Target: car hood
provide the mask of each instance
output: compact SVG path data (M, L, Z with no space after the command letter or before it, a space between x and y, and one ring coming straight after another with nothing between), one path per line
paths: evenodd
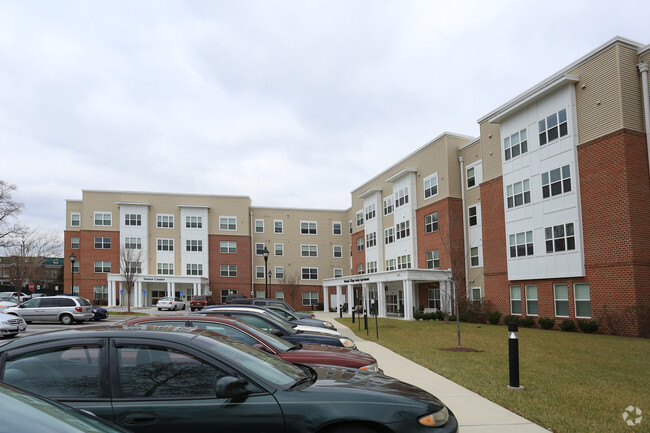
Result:
M340 332L328 329L329 328L310 326L301 324L297 324L293 327L296 329L305 332L320 334L334 336L341 336ZM296 321L291 323L297 323Z
M340 347L316 344L303 344L302 348L298 350L293 350L280 354L280 357L286 361L294 363L323 364L356 368L377 363L376 359L370 354L356 350Z

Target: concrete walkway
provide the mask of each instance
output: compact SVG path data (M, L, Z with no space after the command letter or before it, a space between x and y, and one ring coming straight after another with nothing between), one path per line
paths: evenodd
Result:
M459 422L461 433L490 433L494 432L517 433L539 433L549 431L519 416L465 388L395 353L376 343L365 340L355 335L351 329L337 321L338 314L321 311L317 313L317 317L324 320L332 321L340 332L345 336L353 339L360 350L373 355L386 375L391 376L426 390L440 399L453 411Z

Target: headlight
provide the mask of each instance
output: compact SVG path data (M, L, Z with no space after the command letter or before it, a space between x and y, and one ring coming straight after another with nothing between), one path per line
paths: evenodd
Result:
M429 427L438 427L444 425L448 420L449 415L448 410L444 405L443 408L437 412L424 416L418 419L418 422L422 425Z
M323 322L323 325L327 328L333 328L334 326L329 322Z
M364 366L363 366L359 369L374 373L377 373L379 369L377 363L374 363L372 364Z
M357 348L355 344L351 339L347 338L339 338L339 340L343 345L344 347L352 349L356 349Z

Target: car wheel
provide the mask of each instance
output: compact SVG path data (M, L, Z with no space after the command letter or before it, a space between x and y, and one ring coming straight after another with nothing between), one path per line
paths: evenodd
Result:
M187 309L186 308L186 306L184 303L182 309L183 310Z
M162 311L162 308L158 308L158 311Z
M195 308L191 308L191 311L194 312L195 310Z
M13 338L19 334L16 333L14 334L6 334L2 337L7 338Z
M176 304L174 305L172 310L175 311L177 310L177 305Z
M351 425L353 426L343 426L339 427L335 426L325 432L329 433L378 433L374 430L363 426L357 425L358 426Z
M71 315L67 314L63 314L60 318L60 322L65 325L69 325L73 323L73 318Z

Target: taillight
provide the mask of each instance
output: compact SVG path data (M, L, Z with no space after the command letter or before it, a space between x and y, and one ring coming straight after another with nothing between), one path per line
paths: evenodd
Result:
M81 313L82 312L82 308L80 307L75 307L75 309L76 311Z

